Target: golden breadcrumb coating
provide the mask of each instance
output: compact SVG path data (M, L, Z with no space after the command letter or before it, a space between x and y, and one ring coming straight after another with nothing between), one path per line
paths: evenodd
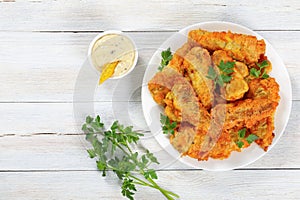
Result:
M264 40L259 40L254 36L233 33L229 31L227 32L209 32L204 30L198 29L200 30L193 30L189 32L189 39L210 51L223 50L227 52L230 56L236 60L247 63L248 64L258 62L260 56L264 54L266 46Z

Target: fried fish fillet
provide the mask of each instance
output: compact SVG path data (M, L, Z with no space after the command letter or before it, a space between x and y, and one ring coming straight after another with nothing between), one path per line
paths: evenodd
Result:
M224 105L220 104L219 104L213 108L213 112L216 112L215 116L216 120L222 122L224 121L224 127L229 128L233 127L237 124L243 122L245 122L245 126L248 128L252 127L256 122L261 120L267 117L272 115L278 104L278 102L275 102L268 99L265 99L263 102L259 99L247 99L239 101L236 102L225 104L226 110L224 113Z
M246 99L238 102L226 104L219 104L212 109L212 121L209 129L204 139L202 137L202 146L195 152L190 152L190 155L193 156L198 155L197 160L205 160L209 157L222 159L226 158L230 155L232 151L240 151L240 148L236 144L237 139L238 131L244 127L250 129L262 120L266 118L272 114L276 108L277 104L276 102L273 102L267 99L263 102L259 100ZM245 147L247 146L247 141L245 141Z
M242 150L237 146L236 141L238 140L233 138L235 137L232 135L237 135L238 131L242 128L238 128L236 127L227 131L223 131L219 138L217 142L210 151L209 150L208 156L215 159L225 159L229 157L233 151L237 151L239 152Z
M172 84L178 75L180 75L184 77L185 69L183 66L184 58L185 55L190 51L193 46L191 43L186 43L174 53L173 57L170 61L168 65L168 67L173 69L172 73L170 73L170 69L169 68L167 72L158 72L152 79L148 84L148 88L152 96L156 103L160 105L164 105L165 103L164 101L166 96L170 91L170 83L172 86ZM161 84L165 81L163 80L166 80L166 84Z
M272 116L268 117L267 117L259 121L253 126L250 129L251 133L256 135L260 138L259 139L255 141L264 151L267 151L269 146L272 144L273 139L275 135L273 132L275 127L274 126L274 117Z
M268 99L275 102L279 102L280 98L279 94L279 86L275 79L271 77L270 77L266 79L254 79L249 81L249 91L247 95L247 98L256 99Z
M188 76L195 91L198 96L199 100L203 105L206 109L210 109L212 105L213 99L213 94L214 86L213 81L207 78L206 76L208 75L209 67L212 65L211 58L208 51L207 50L200 47L193 47L184 57L184 59L183 64Z
M167 116L172 117L172 113L175 113L169 111L170 106L174 106L177 110L179 117L176 118L176 120L180 120L178 128L175 132L174 136L170 137L170 141L174 148L178 150L179 152L184 153L188 150L194 145L195 137L198 137L199 133L205 133L210 122L210 116L206 109L199 103L196 95L193 89L190 85L185 84L177 84L173 86L171 93L173 97L173 102L165 107L165 112Z
M260 56L264 54L266 46L264 40L259 40L254 36L239 34L233 33L229 31L227 32L209 32L204 30L198 29L200 30L194 30L190 31L188 36L191 41L195 42L204 48L208 49L209 51L224 50L232 57L236 60L243 62L247 64L258 62Z
M148 85L149 89L159 85L169 89L169 92L163 97L163 101L166 103L165 112L169 118L175 121L178 121L182 124L189 124L189 126L179 127L175 135L171 140L172 145L180 152L183 153L188 150L189 147L193 141L197 131L199 124L200 120L200 116L199 101L195 92L189 81L185 79L182 75L175 70L169 66L166 66L162 72L158 72L151 80ZM157 93L153 93L153 90L150 90L153 97L157 95ZM174 109L178 110L176 115L173 114ZM155 97L152 98L156 99Z
M211 62L211 58L208 51L198 46L195 47L192 43L185 43L181 48L177 50L173 57L168 66L174 69L178 72L182 74L186 79L190 81L200 101L206 109L210 109L212 105L213 97L213 92L214 86L212 81L206 77L208 73L209 68L212 64Z
M174 69L173 70L179 74L176 75L182 75L186 80L190 81L197 95L199 100L203 105L206 109L210 109L212 105L213 99L213 94L214 86L212 81L206 77L208 73L209 67L212 63L211 62L211 58L208 51L200 47L193 47L191 44L187 43L176 52L167 67ZM167 71L163 70L162 72L158 72L148 85L148 87L154 99L158 104L163 105L165 97L170 90L170 88L166 89L166 87L162 84L157 84L157 82L161 82L166 81L165 85L172 80L166 80L170 78L170 76L166 76Z
M224 113L224 105L218 104L212 111L212 118L217 117L217 121L224 121L223 131L215 146L209 151L209 156L213 158L225 158L229 156L231 151L239 151L239 149L236 145L238 129L239 130L245 127L249 133L257 135L259 139L254 141L266 151L272 142L274 135L274 115L280 98L278 94L279 90L279 86L276 82L274 78L270 78L266 79L253 79L249 84L249 91L247 95L248 99L234 103L226 104L226 110ZM245 139L244 142L246 148L249 145ZM227 132L231 132L230 136Z
M270 77L271 78L263 79L254 79L249 82L249 91L247 95L248 98L264 100L267 99L274 102L279 102L280 98L279 93L278 95L279 90L279 86L275 79ZM273 132L275 128L274 125L274 121L275 109L269 116L261 120L251 127L251 133L252 133L258 136L260 138L255 142L259 145L266 151L271 144L275 135Z
M165 103L164 98L165 100L166 95L170 92L170 89L164 86L153 82L148 84L148 88L151 94L153 99L156 103L160 105L164 105Z
M166 66L161 72L157 72L154 77L150 80L148 84L148 88L153 98L159 105L163 105L165 104L164 100L166 96L170 91L174 85L174 84L184 82L186 81L184 77L176 70L170 67Z
M186 43L174 53L173 57L170 61L168 65L168 66L172 68L178 72L182 74L182 76L185 76L185 69L183 65L184 59L184 58L187 54L193 47L194 45L191 43Z
M197 129L200 123L200 111L198 99L192 87L188 81L184 82L178 83L175 83L171 90L173 98L173 102L172 105L177 108L180 117L175 118L180 121L181 125L172 138L171 139L171 143L175 149L182 153L186 152L194 140L195 134L196 136ZM165 108L165 112L168 117L171 118L170 115L174 112L169 112L169 104ZM184 123L187 126L182 126Z
M235 65L233 69L233 73L229 75L232 77L229 83L225 83L223 88L220 88L220 96L228 101L234 101L242 98L249 88L247 82L243 78L249 74L247 66L243 63L239 62L235 62ZM229 62L233 62L234 60L230 57L226 51L222 50L218 50L213 53L212 58L214 65L214 69L220 74L222 73L217 66L222 62L226 63Z

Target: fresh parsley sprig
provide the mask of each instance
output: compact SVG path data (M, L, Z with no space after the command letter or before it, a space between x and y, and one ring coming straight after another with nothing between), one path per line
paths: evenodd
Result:
M214 81L215 85L217 84L221 87L223 87L225 82L226 83L227 83L231 81L232 77L230 74L233 73L233 69L235 64L235 62L227 62L225 63L222 59L220 63L218 66L218 69L219 67L221 73L219 74L217 74L217 73L213 67L209 67L209 69L207 77L208 78Z
M135 185L147 186L159 190L167 199L171 200L180 197L176 194L162 188L154 181L158 177L154 169L148 168L153 164L159 164L157 158L148 150L140 156L138 152L134 152L131 148L131 144L137 144L138 141L143 134L133 131L131 126L125 127L117 121L113 123L109 130L104 131L104 125L101 121L99 115L95 119L87 115L86 120L81 129L86 133L86 139L91 143L93 148L86 150L91 158L96 158L97 168L102 172L102 176L106 176L107 171L112 170L122 182L121 191L122 195L131 200L134 200L134 195L137 190Z
M162 71L164 67L168 65L169 61L173 58L172 51L171 53L170 47L166 50L161 52L161 57L162 57L160 65L158 68L159 71Z
M269 66L269 64L267 60L264 60L264 61L260 63L256 63L256 64L259 68L260 69L252 68L250 69L250 73L253 77L258 78L259 78L261 74L263 75L261 77L265 79L270 77L269 76L264 70L263 74L262 74L262 70L268 66Z
M175 132L174 128L175 129L177 125L177 122L172 122L172 124L169 118L167 118L169 117L162 114L160 114L160 121L162 125L162 129L164 134L172 134L172 136Z
M248 135L245 139L246 133L246 128L244 128L238 131L238 138L239 138L237 142L236 143L239 148L241 148L245 145L244 144L243 140L246 139L246 141L250 144L259 138L257 137L259 136L257 136L253 134Z

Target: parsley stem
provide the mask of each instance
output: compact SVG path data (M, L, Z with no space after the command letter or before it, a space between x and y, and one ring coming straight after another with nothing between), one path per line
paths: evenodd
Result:
M135 179L137 181L134 183L144 186L148 186L154 188L158 190L169 200L173 200L175 199L171 196L173 196L177 198L178 198L180 197L176 194L172 192L166 190L160 187L153 179L149 178L146 179L152 184L150 184L130 174L128 174L128 177Z
M127 156L132 156L126 151L125 150L121 145L120 145L116 142L110 138L108 138L111 142L123 151ZM127 147L128 149L128 145L126 145ZM132 153L130 150L131 154L132 154Z
M125 145L129 151L132 156L133 153L132 151L126 142L126 145Z
M108 164L106 164L106 167L112 170L117 171L119 170L117 169L112 166Z
M137 183L144 186L148 186L154 188L156 188L154 186L138 178L137 177L130 174L128 174L128 176L138 181Z
M147 178L148 181L152 183L155 187L157 189L168 199L171 200L175 199L169 195L171 195L177 198L178 198L180 197L176 194L172 192L166 190L160 187L153 179L149 177L150 178Z

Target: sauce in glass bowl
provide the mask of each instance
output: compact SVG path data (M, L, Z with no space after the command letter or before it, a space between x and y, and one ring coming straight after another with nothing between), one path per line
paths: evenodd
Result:
M104 65L112 62L119 61L119 62L115 69L113 74L112 79L120 78L130 73L133 69L137 62L138 55L135 44L130 38L119 31L107 31L101 34L100 34L91 42L89 50L89 56L91 64L97 69L97 71L101 73Z

